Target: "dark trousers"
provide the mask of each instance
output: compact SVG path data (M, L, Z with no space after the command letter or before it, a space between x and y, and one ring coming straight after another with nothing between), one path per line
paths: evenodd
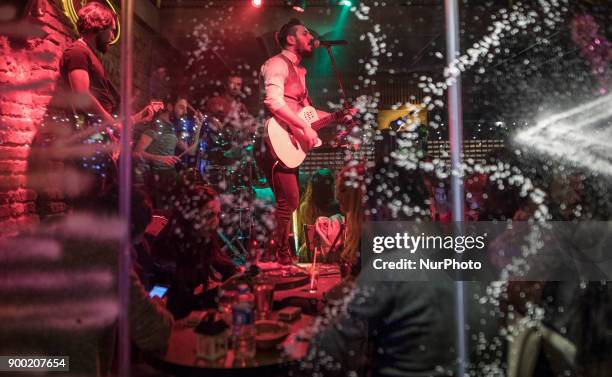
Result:
M289 235L292 223L292 213L298 208L299 202L298 168L287 168L280 162L276 160L261 138L258 138L255 145L255 152L256 161L259 167L265 174L269 184L273 191L275 198L275 216L276 226L272 235L273 249L283 252L289 249Z

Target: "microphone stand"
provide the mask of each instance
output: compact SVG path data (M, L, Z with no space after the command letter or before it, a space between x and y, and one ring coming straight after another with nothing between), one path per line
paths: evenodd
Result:
M335 61L331 48L331 46L325 46L325 48L329 56L336 79L338 87L340 98L344 108L347 109L349 108L348 102L346 100L346 96L340 77Z
M331 64L336 78L338 89L339 95L344 109L349 110L350 106L346 98L346 94L343 87L341 80L340 75L337 68L333 54L331 50L331 46L324 46L330 58ZM347 144L343 144L342 138L346 140L343 141L346 142L347 131L345 129L339 133L336 137L337 143L336 147L341 148L339 149L345 148L350 149ZM352 123L353 125L355 121L353 119Z

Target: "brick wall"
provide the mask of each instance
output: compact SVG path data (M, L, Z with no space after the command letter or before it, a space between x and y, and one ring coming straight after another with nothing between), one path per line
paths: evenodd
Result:
M147 104L150 99L169 94L177 90L176 85L178 81L173 79L182 76L183 58L178 50L169 44L167 40L156 31L152 29L136 15L134 22L134 39L133 43L134 49L132 58L133 72L132 82L133 102L133 111L139 111ZM101 56L101 60L110 79L119 91L120 89L120 45L112 45L106 54Z
M42 123L43 115L49 111L48 106L59 77L58 62L64 49L75 37L72 27L60 8L60 0L41 0L44 15L34 14L16 24L0 24L0 111L0 236L6 236L39 222L41 218L62 215L67 209L62 191L59 187L63 167L61 163L49 162L44 168L46 172L56 172L60 178L55 184L51 180L44 187L33 190L28 183L28 160L32 140ZM136 17L135 28L134 85L135 107L139 107L161 90L170 91L173 80L168 79L168 69L159 70L163 67L179 67L176 51L144 23ZM102 59L112 81L119 89L119 45L112 46L106 56ZM38 36L30 33L26 36L7 35L7 30L39 32ZM162 71L164 75L155 74Z
M50 101L58 75L57 62L62 50L73 37L71 28L57 8L52 4L47 4L44 15L37 18L27 18L19 25L10 25L16 29L28 30L27 25L34 31L43 31L39 37L8 35L0 36L0 86L5 89L0 92L0 235L12 234L26 226L38 223L39 219L35 202L42 195L27 187L27 161L29 154L29 147ZM65 208L60 191L49 187L49 197L54 198L47 203L47 211L61 213Z

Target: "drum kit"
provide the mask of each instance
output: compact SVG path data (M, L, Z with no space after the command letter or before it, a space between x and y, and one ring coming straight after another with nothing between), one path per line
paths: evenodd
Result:
M262 174L258 173L253 154L255 133L250 128L232 124L224 124L214 116L206 115L200 133L196 158L196 168L205 180L214 187L219 194L222 202L224 216L221 220L221 226L224 236L223 241L236 255L241 254L245 256L251 234L253 217L251 213L252 204L255 199L255 189L268 184ZM237 248L242 249L242 253L238 252Z
M249 130L240 129L233 124L224 124L213 116L205 116L197 154L196 168L208 182L216 188L219 193L238 193L245 190L251 190L251 185L265 184L265 179L261 182L255 166L253 155L254 133Z

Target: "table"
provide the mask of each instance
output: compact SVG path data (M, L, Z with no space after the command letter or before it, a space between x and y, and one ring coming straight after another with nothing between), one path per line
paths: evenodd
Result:
M324 300L325 294L331 290L334 286L338 285L341 281L340 273L336 270L336 272L325 272L320 275L316 292L312 293L309 292L309 285L307 284L301 287L285 290L275 291L274 294L275 308L280 308L291 305L301 306L294 303L301 301L308 301L312 302L313 306L316 306L315 302L320 303Z
M170 336L168 350L162 354L148 355L147 362L166 373L177 375L193 376L198 375L240 375L257 374L261 377L262 370L273 370L283 366L288 367L290 363L301 359L306 355L308 344L308 330L315 320L314 316L302 315L300 319L288 324L291 332L281 345L281 349L263 350L257 349L255 358L251 362L244 365L239 364L235 359L233 350L228 351L227 355L215 361L210 361L197 358L196 347L197 335L194 331L194 327L185 325L185 321L180 321L175 324ZM278 315L273 312L270 318L275 320Z
M253 375L258 377L276 375L287 375L286 370L305 356L308 349L309 329L315 320L314 316L303 313L300 319L288 324L290 328L290 335L282 342L281 349L275 350L265 350L257 349L256 355L252 363L245 365L240 365L235 360L234 353L231 349L226 356L215 361L209 361L196 358L196 349L197 335L194 331L194 326L185 326L185 321L179 321L172 330L167 351L163 354L152 355L146 359L150 364L163 371L175 375L185 375L189 376L202 375ZM313 293L308 292L308 284L303 286L274 292L274 307L279 308L289 305L307 302L319 303L323 300L325 293L340 282L340 273L330 267L322 266L317 291ZM271 312L271 319L277 320L277 312ZM205 312L199 312L202 316ZM313 308L317 307L316 303Z
M275 290L274 295L274 309L278 310L288 306L296 306L302 308L302 312L311 315L316 315L319 311L325 298L325 294L341 282L341 278L339 270L336 265L319 265L320 274L318 281L316 292L311 293L309 290L309 284L310 280L306 279L305 284L294 288L279 290ZM310 264L298 264L302 269L309 270Z

